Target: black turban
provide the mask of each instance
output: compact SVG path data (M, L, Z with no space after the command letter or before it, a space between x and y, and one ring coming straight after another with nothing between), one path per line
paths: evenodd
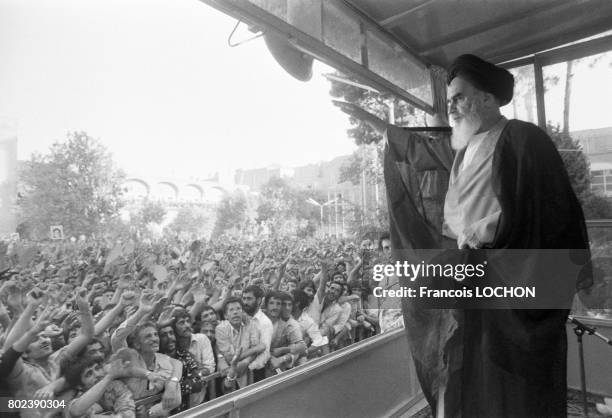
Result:
M459 76L474 85L478 89L490 93L496 97L502 106L506 105L513 99L514 77L509 71L484 60L474 55L468 54L457 57L448 70L447 85L455 78Z

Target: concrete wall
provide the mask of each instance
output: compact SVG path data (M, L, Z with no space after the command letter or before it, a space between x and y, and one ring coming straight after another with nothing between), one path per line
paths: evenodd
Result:
M180 414L175 417L213 417L217 416L282 418L321 417L357 417L398 416L423 398L414 371L413 363L408 353L407 339L403 330L397 330L359 343L282 374L275 378L263 381Z

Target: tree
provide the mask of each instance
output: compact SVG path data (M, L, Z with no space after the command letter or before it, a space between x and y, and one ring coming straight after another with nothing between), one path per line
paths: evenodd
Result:
M89 234L100 231L117 213L122 206L122 193L121 184L124 178L123 173L117 169L109 153L104 146L84 132L68 133L66 142L57 142L52 145L47 155L34 154L20 173L20 181L22 188L18 201L22 226L33 236L41 238L48 235L49 226L58 224L63 225L65 235Z
M229 194L223 197L216 210L216 218L212 236L216 237L233 228L240 229L242 224L246 219L247 202L243 194L237 192L233 194Z
M393 95L386 93L379 93L375 92L337 81L332 79L331 84L330 96L337 98L341 98L348 102L353 103L384 120L394 119L392 123L400 125L423 125L425 121L423 112L417 112L416 108L408 103L398 99ZM351 117L350 120L352 127L347 131L349 136L354 139L357 145L379 142L382 138L367 124ZM339 73L335 76L341 76Z
M581 200L583 210L585 214L585 219L612 219L612 204L609 199L603 196L590 192L584 196Z
M597 219L612 218L612 204L604 197L598 195L591 191L590 164L578 141L573 139L570 135L564 132L558 127L549 126L548 131L551 138L556 145L560 152L561 157L567 170L572 187L578 198L582 206L586 219Z
M374 184L384 185L383 164L383 156L384 145L380 142L375 144L365 145L359 149L354 151L348 161L341 166L340 171L339 181L344 182L348 181L355 185L360 184L364 176L367 184L376 185Z
M375 239L389 230L389 213L386 205L384 205L377 211L370 211L366 212L362 211L360 207L352 206L347 211L347 220L349 232L351 234L358 239Z
M296 233L301 236L310 235L315 231L316 227L320 222L320 209L314 205L307 204L308 199L313 199L321 204L325 198L322 193L309 189L298 189L292 186L283 179L275 177L269 180L262 188L260 203L257 208L257 221L262 222L267 222L275 232Z
M581 147L578 141L573 139L570 135L564 132L557 126L548 126L548 133L560 152L562 158L569 176L571 183L575 193L579 197L590 191L590 164L587 157L582 151Z
M184 233L195 234L199 236L203 236L210 232L210 220L211 218L207 212L203 209L198 207L187 206L179 209L179 210L173 222L167 227L179 234Z
M161 224L165 217L167 213L166 209L162 203L146 200L137 212L133 219L133 223L138 225L144 227L149 224Z

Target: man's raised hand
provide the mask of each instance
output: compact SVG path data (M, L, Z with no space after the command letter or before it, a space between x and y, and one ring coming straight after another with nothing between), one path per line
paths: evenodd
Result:
M133 291L127 291L123 292L120 298L119 304L124 307L132 305L134 305L137 299L137 294Z
M362 121L368 123L377 133L382 134L387 126L387 122L373 114L352 103L345 102L341 101L333 100L332 102L343 112L354 118Z
M191 288L191 292L193 296L195 304L196 303L201 303L205 302L207 294L205 289L203 285L199 283L198 283Z
M33 288L27 295L27 303L32 306L37 307L41 305L44 301L45 299L45 294L43 291L38 288Z
M149 289L145 289L141 294L139 304L139 310L144 311L142 312L148 313L152 311L154 307L155 303L155 293Z
M89 312L90 308L87 298L87 293L88 295L87 289L83 287L77 289L76 303L78 308L80 312Z

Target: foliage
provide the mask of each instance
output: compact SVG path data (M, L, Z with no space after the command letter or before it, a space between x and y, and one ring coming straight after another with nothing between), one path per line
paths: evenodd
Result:
M369 211L365 213L360 209L362 208L356 206L349 209L346 218L347 220L349 233L356 239L370 239L378 237L384 233L389 231L389 213L386 205L382 205L378 211Z
M330 95L336 98L340 98L347 102L353 103L384 120L390 120L390 113L394 119L394 124L401 125L409 124L416 125L422 125L424 121L422 112L418 112L413 106L403 101L396 99L393 95L373 92L368 90L333 80L331 80L331 86ZM379 142L382 138L370 126L363 122L351 117L350 120L352 127L348 131L349 137L353 138L357 145L374 143ZM335 76L342 76L339 73Z
M232 229L232 228L241 229L241 225L246 219L247 203L246 199L242 193L236 192L237 193L225 195L216 209L216 218L212 236L216 237Z
M49 225L63 224L64 234L68 236L72 235L89 234L97 232L117 214L122 205L121 197L122 193L121 184L125 175L115 167L110 155L104 146L84 132L68 133L66 142L57 142L52 145L47 155L34 154L20 173L21 193L18 200L23 233L27 228L27 235L40 238L48 235Z
M548 126L548 133L560 152L562 158L568 173L573 188L577 196L581 196L590 191L590 164L585 154L583 153L579 142L569 136L569 134L562 132L558 126Z
M205 231L208 227L209 222L211 218L205 209L199 207L187 206L179 209L179 210L175 218L168 228L179 234L184 233L195 234L198 236L202 236L206 235Z
M145 200L140 208L137 212L133 219L133 223L143 227L149 224L161 224L167 212L163 204L157 202Z
M587 157L582 151L580 144L568 134L564 132L558 127L549 126L548 131L553 141L560 150L560 154L563 160L573 188L582 206L586 219L593 219L612 218L612 203L604 197L598 195L591 191L590 178L590 164Z
M375 144L363 145L360 149L355 150L347 162L341 166L340 171L339 182L350 182L355 185L360 184L364 173L367 184L374 184L378 183L380 185L384 184L383 165L383 144L380 142Z
M257 208L257 222L267 222L276 234L288 228L292 232L302 236L312 235L320 221L320 208L313 204L307 203L310 198L320 203L324 203L326 199L322 193L309 189L298 189L292 186L283 179L275 177L271 179L262 187L260 203Z
M612 219L612 204L609 199L603 196L590 192L584 196L581 200L583 210L585 214L585 219Z

